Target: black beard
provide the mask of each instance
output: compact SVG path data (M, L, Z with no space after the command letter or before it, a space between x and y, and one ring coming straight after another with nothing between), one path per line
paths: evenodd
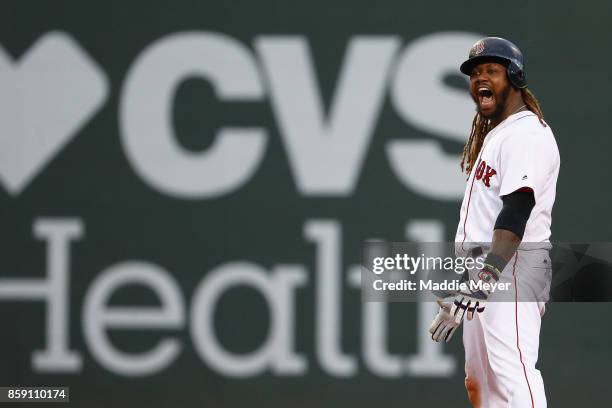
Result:
M499 118L502 114L506 106L510 90L511 85L507 84L502 91L495 110L491 115L486 115L478 109L479 114L487 119L492 120Z

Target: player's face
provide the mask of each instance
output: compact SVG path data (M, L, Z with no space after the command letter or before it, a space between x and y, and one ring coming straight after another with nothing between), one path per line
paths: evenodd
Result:
M488 119L497 119L502 113L506 105L511 86L507 78L505 65L494 62L485 62L475 66L470 75L470 93L477 106L477 110L481 113L482 116Z

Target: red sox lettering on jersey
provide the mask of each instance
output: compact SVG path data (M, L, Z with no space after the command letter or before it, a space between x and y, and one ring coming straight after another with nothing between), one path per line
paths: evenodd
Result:
M476 168L476 172L475 174L476 180L482 180L486 187L490 187L490 178L496 174L496 170L487 164L484 160L480 160Z

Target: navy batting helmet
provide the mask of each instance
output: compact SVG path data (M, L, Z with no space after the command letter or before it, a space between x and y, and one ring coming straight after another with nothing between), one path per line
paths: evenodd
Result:
M524 68L524 61L522 53L517 46L505 39L497 37L487 37L480 40L473 45L469 53L468 59L460 65L460 69L462 73L469 76L474 66L487 60L501 60L506 63L508 78L513 85L518 88L525 88L527 84Z

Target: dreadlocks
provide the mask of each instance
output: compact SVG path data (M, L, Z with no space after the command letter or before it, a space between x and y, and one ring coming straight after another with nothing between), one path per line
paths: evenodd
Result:
M485 118L478 112L473 119L471 131L468 141L464 147L460 165L462 170L469 174L481 150L485 137L492 128L490 120ZM532 111L536 115L543 126L546 126L541 108L535 96L527 89L520 89L522 98L528 110Z

